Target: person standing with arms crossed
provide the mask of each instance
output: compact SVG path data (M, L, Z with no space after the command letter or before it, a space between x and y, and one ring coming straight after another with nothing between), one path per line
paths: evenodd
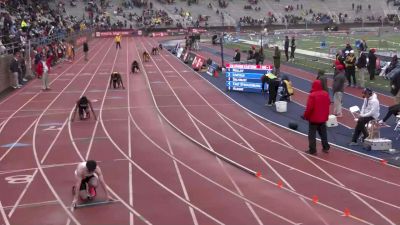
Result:
M318 131L319 135L321 139L323 149L321 150L325 153L328 153L330 148L327 138L327 133L326 122L329 116L329 112L330 100L329 95L322 87L321 80L314 80L310 94L308 98L307 103L306 109L304 113L301 117L309 122L309 130L308 134L309 146L309 150L305 152L316 156L316 132Z

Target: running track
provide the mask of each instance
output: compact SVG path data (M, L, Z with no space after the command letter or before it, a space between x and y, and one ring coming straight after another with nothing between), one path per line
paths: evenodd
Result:
M140 38L125 38L122 43L122 49L117 51L114 47L112 39L96 39L91 44L90 61L84 61L81 52L73 63L62 64L51 71L52 91L40 92L40 80L35 80L0 103L0 224L224 224L400 224L399 169L337 149L332 149L331 153L310 156L303 153L308 141L302 136L274 125L256 116L239 106L176 58L165 51L143 64L141 73L129 74L130 64L134 59L141 60L139 56L145 48L148 52L156 43L154 39ZM98 160L115 202L94 207L86 207L71 211L70 206L72 200L71 187L74 181L73 172L77 163L89 158ZM99 121L69 121L76 100L83 94L93 100ZM108 89L109 74L113 71L120 71L124 77L125 90ZM351 215L343 216L346 208ZM100 189L98 199L104 198Z

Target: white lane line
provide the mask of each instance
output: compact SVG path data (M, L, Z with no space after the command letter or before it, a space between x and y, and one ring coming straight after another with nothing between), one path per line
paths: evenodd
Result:
M233 195L248 202L257 207L271 214L271 213L272 212L267 209L236 193L228 189L223 186L200 173L173 156L160 146L156 143L146 134L142 131L140 127L136 124L135 120L131 117L137 128L146 138L162 152L163 152L168 156L172 158L191 171L196 174L197 174L203 178L219 187ZM203 148L209 151L211 151L210 149L195 140L180 130L163 115L160 110L157 106L155 98L150 85L150 82L147 75L145 71L144 72L145 76L151 95L152 98L158 112L169 124L177 130L183 135L191 140L196 143ZM298 224L284 217L278 217L285 221L287 221L292 224ZM218 156L224 158L224 160L230 161L230 160L220 155ZM204 214L206 212L199 211ZM214 154L218 155L218 152ZM232 162L230 163L234 164L236 163ZM240 167L242 166L237 166Z
M24 196L29 187L33 181L33 180L35 177L38 171L37 168L32 175L32 178L31 179L27 184L21 193L11 210L8 215L9 218L11 218L16 209L19 205L20 202Z
M76 225L80 225L79 221L78 221L69 209L69 208L65 206L64 202L62 201L60 197L55 190L45 173L39 160L39 158L36 147L37 130L39 123L39 122L44 115L44 114L51 106L62 94L72 83L78 76L74 76L74 77L69 84L64 87L61 91L53 100L43 111L36 121L33 134L33 148L32 148L34 155L35 160L38 168L47 185L61 206L69 217L68 216L68 221L72 220ZM93 56L86 64L78 73L79 74L85 69L88 64L94 57ZM109 46L107 53L110 50L112 45ZM100 51L100 50L95 54L97 55ZM62 129L58 132L61 133ZM104 55L103 60L105 57Z
M58 204L58 202L54 200L49 201L37 202L33 203L19 204L17 208L22 209L20 208L24 208L39 207L49 205L54 205ZM13 205L9 205L11 206L6 206L2 207L6 210L11 209L15 206Z
M15 114L16 114L23 108L39 95L44 92L41 92L39 91L27 101L13 113L7 118L4 124L0 129L0 135L3 130L3 129L8 122L9 121L12 119ZM83 58L83 54L78 60L73 63L63 72L59 75L52 81L51 80L50 85L52 84L67 71L74 66L75 62L76 62L82 58ZM73 83L71 82L75 79L72 79L70 83Z
M22 138L30 129L30 128L38 122L38 119L34 119L36 120L32 122L32 123L25 131L17 140L0 158L0 163L12 149L18 141L22 139ZM71 82L66 85L61 91L54 99L56 99L61 95L63 91L65 91L67 87L71 85L73 81L78 77L76 76L75 75L73 79L71 79ZM85 67L81 67L83 68L78 72L78 74L83 71L83 69L89 64L87 63ZM49 107L55 101L52 101L47 107L46 111ZM99 51L97 51L95 55L96 55L100 52L100 48ZM4 127L7 122L2 126ZM0 132L1 134L1 129ZM11 118L10 116L9 118ZM8 121L7 119L6 121ZM43 115L43 112L42 113Z
M346 187L346 186L329 173L321 167L314 162L309 158L304 155L305 154L298 154L318 169L329 177L335 182L341 186ZM384 219L391 224L393 224L393 222L386 217L379 211L375 208L373 207L356 194L352 192L350 192L350 193L368 207ZM290 148L293 148L293 146L291 145L285 140L276 133L270 129L265 126L257 120L250 114L247 114L251 117L264 127L268 129L271 133L282 141L286 143Z
M108 186L107 185L107 190L116 198L131 212L147 224L152 224L146 219L139 213L135 210L119 196ZM73 138L71 126L71 121L69 121L68 124L69 137L72 144L79 158L83 161L85 161L85 160L79 149L76 144L73 140ZM74 108L72 108L70 112L69 118L71 117L73 112L74 112ZM103 62L108 52L107 50L107 52L101 62ZM91 81L90 79L89 83L85 89L85 90L88 88ZM100 119L102 125L104 125L103 121ZM107 84L106 90L108 90L108 81ZM100 117L101 115L102 109L100 112ZM115 57L117 58L118 52ZM126 158L126 155L123 156ZM104 103L104 99L103 97L103 101ZM107 132L106 134L109 136ZM98 64L101 65L101 64L102 63ZM97 70L99 68L98 66ZM82 93L81 97L83 95Z
M296 191L296 189L290 185L290 184L279 172L262 157L259 154L258 156L263 163L267 165L270 170L279 177L280 180L284 182L287 187L293 191L297 192ZM222 114L217 112L218 116L222 119L227 126L229 126L234 133L251 149L255 151L257 150L240 134L237 130L232 127L232 125L227 122ZM308 202L304 200L306 199L300 198L301 201L310 208L313 213L317 215L320 220L326 225L328 225L328 224L322 216L318 213L316 211Z
M0 162L2 161L13 148L28 132L33 126L36 123L37 119L35 119L31 125L23 132L13 144L14 145L10 146L0 158Z
M131 107L130 102L130 93L131 87L130 83L129 58L128 49L129 49L127 46L126 68L126 72L127 94L127 104L128 106L127 110L129 113ZM133 177L132 164L128 163L128 173L129 199L129 205L133 207ZM131 160L132 158L132 146L131 127L131 123L129 115L128 116L127 120L128 122L128 155ZM130 212L129 217L130 225L134 225L134 217L133 213ZM128 46L130 46L131 49L133 45L129 45L129 43L131 40L130 38L128 41Z
M80 225L79 221L76 219L74 215L72 215L71 211L67 208L60 197L57 193L44 172L39 161L39 158L37 153L36 144L36 134L38 125L36 122L36 125L34 129L33 138L33 151L35 160L38 168L48 187L56 198L59 203L64 210L72 221L77 225Z
M193 118L195 119L208 128L212 130L216 133L235 143L237 143L214 130L210 128L200 121L195 117ZM188 84L204 101L208 103L206 99L199 94L192 86L186 79L182 77ZM176 71L176 70L167 60L166 62L180 75L178 71ZM211 109L212 107L217 113L219 112L210 105ZM239 143L238 145L241 146L245 148L245 146L244 146ZM162 74L161 70L159 69L157 65L156 66L161 73ZM186 109L184 105L181 103L184 109ZM186 110L189 115L191 115L189 111ZM175 93L173 89L171 87L171 90ZM177 95L178 101L180 101L178 96ZM168 85L170 84L168 83L167 83ZM258 155L258 152L257 153Z
M337 184L319 177L311 174L307 172L296 168L288 164L282 162L270 157L258 152L254 151L251 149L234 140L231 139L223 134L220 133L216 131L201 121L194 117L195 120L202 125L211 131L227 140L243 148L243 150L244 150L252 152L257 155L261 156L287 168L308 176L323 182L339 188L347 191L356 193L357 194L370 199L381 203L395 208L400 209L400 206L395 205L373 197L366 194L364 194L349 188L341 186ZM286 147L288 146L283 145Z
M99 110L99 114L98 119L95 124L91 138L88 148L85 158L85 160L88 160L92 147L94 139L97 129L99 122L99 120L102 120L103 109L107 95L109 88L109 82L107 82L107 87L106 85L102 100L101 105ZM118 51L115 55L111 70L110 70L109 74L111 74L114 70L115 65L118 57ZM100 67L98 67L95 73L96 75L96 73ZM94 75L90 81L91 82L94 77ZM111 79L111 78L112 77L108 78ZM102 121L101 121L102 123L104 122ZM105 59L104 57L103 60ZM88 85L87 87L89 87Z
M16 95L24 93L23 90L25 89L20 89L20 91L18 91L9 96L8 96L0 102L0 105L6 102L10 99ZM63 73L62 71L60 75L64 74L64 72L66 77L68 73L65 73L65 72L69 70L69 68L73 66L73 65L68 66ZM48 74L51 76L55 75L57 74L52 73ZM84 56L82 55L78 60L82 58ZM54 81L58 79L59 75L58 77L56 77ZM97 43L94 45L96 46L99 44ZM80 46L78 49L81 48ZM100 41L95 41L98 42ZM63 67L58 67L61 68ZM55 67L54 70L56 69ZM36 93L35 91L34 93Z
M191 86L196 93L198 93L198 94L204 101L208 103L206 99L202 98L204 97L200 95L197 91L197 90L194 89L190 83L186 81L186 79L182 76L183 79L187 82L189 86ZM175 70L176 70L168 61L167 63ZM212 128L210 128L204 124L204 126L205 126L210 129ZM215 132L219 134L218 132L213 130ZM288 146L282 145L286 147ZM388 203L386 204L390 204L392 203ZM217 111L216 109L213 110ZM210 107L214 108L211 106L210 106ZM220 135L224 136L221 134L220 134ZM199 122L201 123L200 120ZM240 143L239 145L241 145ZM258 154L257 152L256 154ZM309 161L311 161L310 159ZM381 201L380 199L379 201Z
M2 204L0 200L0 212L2 216L3 220L5 224L6 225L10 225L10 223L6 215Z
M174 166L177 173L180 184L184 194L184 196L187 201L190 201L189 195L188 195L185 183L184 182L179 168L176 161L174 160L173 159ZM160 116L158 114L159 123L160 121L161 130L166 141L168 148L169 151L171 155L174 155L174 153L169 140L166 134L165 127L163 126L165 126ZM190 213L192 217L194 225L198 225L198 221L195 214L194 209L191 207L189 207Z
M50 145L46 151L40 163L43 164L54 145L56 141L57 141L59 136L62 132L64 128L68 121L68 118L67 118L60 129Z
M231 182L235 188L238 194L243 197L246 198L241 190L237 184L233 179L226 169L224 165L218 157L215 157L218 163L223 170L225 174ZM190 114L188 114L188 116L194 126L205 142L207 146L211 151L215 152L215 151L212 146L202 132ZM253 208L248 202L244 201L249 210L254 217L258 224L263 225L263 223ZM276 213L273 213L271 214L282 219L283 217Z

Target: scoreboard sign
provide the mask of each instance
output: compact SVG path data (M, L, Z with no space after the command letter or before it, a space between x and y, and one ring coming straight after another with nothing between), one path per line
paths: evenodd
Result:
M226 64L226 89L229 91L253 92L261 92L261 77L265 74L272 73L272 65L251 65L243 64L245 65L239 64Z

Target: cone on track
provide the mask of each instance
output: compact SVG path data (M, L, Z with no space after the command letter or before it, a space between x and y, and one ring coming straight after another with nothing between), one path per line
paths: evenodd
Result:
M262 177L261 176L261 174L258 170L258 172L256 172L255 176L258 178Z
M283 183L280 179L277 183L277 185L280 189L281 188L283 187Z
M344 216L348 216L346 217L350 216L350 210L347 208L345 208L344 212Z
M318 201L318 196L314 195L312 199L312 200L315 204L318 203L319 199Z
M379 161L382 163L380 164L386 165L388 161L384 159L383 159Z

